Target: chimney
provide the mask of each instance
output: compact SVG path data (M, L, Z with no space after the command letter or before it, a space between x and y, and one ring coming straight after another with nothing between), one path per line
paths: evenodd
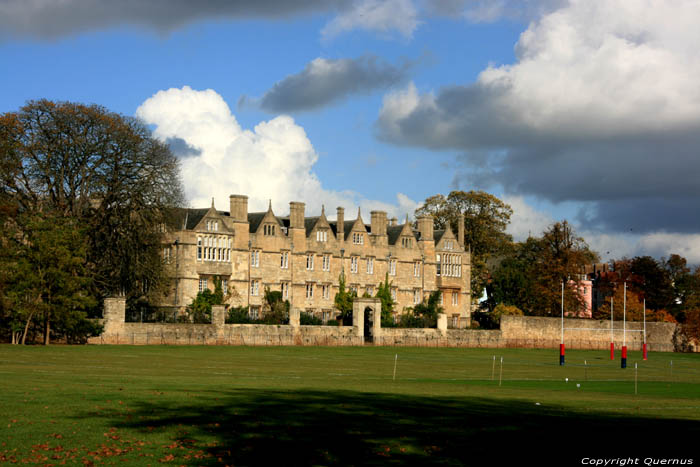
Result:
M337 207L337 237L339 242L342 243L344 242L344 207Z
M290 228L304 228L305 203L292 201L294 202L290 202Z
M392 227L397 225L398 219L396 217L392 217L389 221L389 226L393 226Z
M248 212L248 196L242 195L230 195L230 216L233 221L242 222L247 222L248 220L247 216Z
M387 213L384 211L371 211L371 234L376 235L387 236Z
M428 215L422 215L417 218L418 230L421 235L421 240L434 240L433 231L433 220L432 216Z
M460 213L458 217L458 230L457 235L458 243L463 249L465 246L464 242L465 230L464 215Z

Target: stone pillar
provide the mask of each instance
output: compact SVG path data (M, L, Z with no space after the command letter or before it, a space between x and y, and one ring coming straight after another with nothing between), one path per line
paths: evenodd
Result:
M290 228L296 228L300 229L304 228L305 203L299 202L290 202Z
M248 215L248 197L244 195L230 195L230 218L235 221L240 222L248 222L247 213Z
M292 308L290 309L289 320L289 325L293 327L294 328L298 328L300 325L300 309L298 308Z
M126 298L124 297L109 297L104 300L104 307L103 311L104 323L104 335L116 335L124 333Z
M373 309L373 332L374 344L377 345L381 344L382 331L381 326L381 300L377 299L373 299L375 302L372 307Z
M433 220L432 216L428 215L423 215L418 217L417 222L419 231L421 236L420 240L427 241L434 239L433 234Z
M337 226L336 231L338 243L342 248L343 243L345 238L344 227L344 207L337 207L337 219L336 224Z
M364 306L356 299L353 303L353 317L352 324L355 336L357 337L364 338Z
M225 322L225 309L224 305L212 305L212 324L218 327L224 326Z
M437 328L441 335L446 335L447 331L447 315L444 313L439 313L438 315L437 324Z

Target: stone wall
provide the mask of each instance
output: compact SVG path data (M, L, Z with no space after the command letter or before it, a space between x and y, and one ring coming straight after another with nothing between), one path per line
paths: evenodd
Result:
M510 316L502 316L501 329L503 345L507 347L557 348L561 342L561 318ZM579 349L609 349L611 340L610 322L606 320L578 319L564 319L564 341L566 348ZM674 351L674 340L678 332L678 325L670 323L648 322L646 326L646 342L650 351ZM621 349L624 340L629 350L642 350L644 324L640 322L626 322L626 333L622 330L623 323L615 321L613 325L613 340L616 349Z
M261 345L266 346L285 345L361 346L366 344L364 334L364 319L357 319L357 326L299 326L299 309L291 310L290 325L224 324L223 306L215 306L212 312L213 324L124 323L124 311L125 301L119 298L105 301L105 333L88 341L93 344L170 345ZM437 329L379 328L380 304L375 311L371 345L434 347L495 348L513 347L530 348L557 348L561 341L561 318L502 316L501 330L447 329L447 323L444 315L439 318ZM564 340L567 349L610 349L610 321L597 321L589 319L564 319ZM649 351L674 351L677 346L675 342L678 334L678 327L675 323L646 323L646 340ZM643 339L643 323L627 322L626 343L629 350L641 350ZM616 351L622 347L623 339L622 323L615 322L613 332Z

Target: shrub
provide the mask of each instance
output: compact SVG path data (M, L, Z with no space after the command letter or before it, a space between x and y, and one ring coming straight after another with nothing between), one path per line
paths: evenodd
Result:
M249 314L249 310L247 306L242 306L238 307L230 307L226 316L225 321L226 324L248 324L252 323Z
M304 312L300 312L300 324L303 325L322 325L324 324L322 320L312 314Z

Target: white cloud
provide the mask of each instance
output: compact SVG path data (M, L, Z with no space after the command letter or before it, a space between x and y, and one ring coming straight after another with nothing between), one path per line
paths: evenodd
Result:
M555 221L548 213L536 209L526 202L524 198L520 196L505 196L501 199L513 209L513 213L510 224L508 225L507 232L512 235L514 240L518 241L522 241L528 238L529 236L538 237Z
M389 34L395 31L409 39L419 24L417 11L411 0L356 0L352 7L342 12L332 20L322 29L321 34L324 39L329 39L351 30L360 29Z
M252 131L242 128L221 96L213 90L198 91L186 86L181 89L161 90L143 103L137 110L136 115L147 123L155 126L154 136L161 140L181 140L196 151L181 160L182 173L187 197L193 207L207 207L215 197L217 209L228 210L228 198L230 194L245 194L249 196L249 210L265 210L270 198L277 214L287 214L289 201L304 201L307 205L307 213L318 213L325 202L329 217L334 217L336 206L343 206L349 214L360 204L366 211L363 218L369 219L369 209L387 210L390 215L401 215L414 210L417 204L401 193L397 194L397 205L366 199L351 190L340 192L324 189L313 168L318 156L304 130L289 116L281 116L259 123Z

